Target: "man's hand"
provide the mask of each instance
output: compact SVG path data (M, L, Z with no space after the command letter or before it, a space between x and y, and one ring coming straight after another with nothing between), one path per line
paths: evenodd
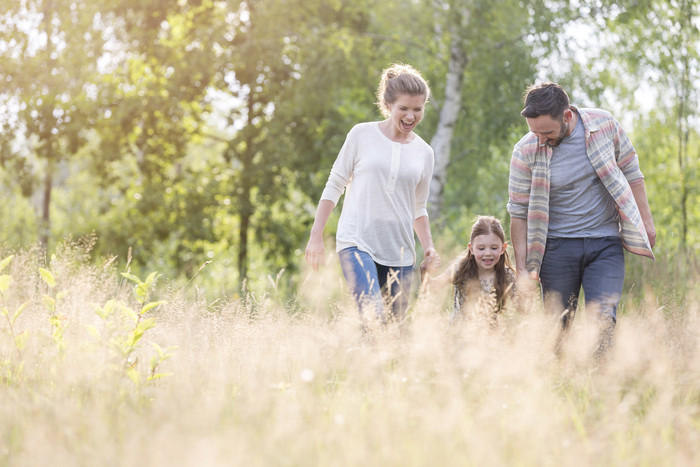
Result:
M650 209L647 197L644 180L642 179L630 184L631 189L640 213L649 241L651 247L655 246L656 233L654 221Z
M653 247L655 246L656 233L655 226L653 220L644 223L645 225L645 229L647 233L649 240L650 246Z
M516 270L516 277L518 290L529 292L534 291L539 281L539 277L537 272L533 271L529 271L523 268Z

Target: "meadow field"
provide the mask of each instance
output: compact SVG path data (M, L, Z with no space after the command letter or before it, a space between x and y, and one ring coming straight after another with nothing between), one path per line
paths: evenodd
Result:
M451 326L444 293L417 297L405 323L363 335L357 314L342 292L342 282L334 273L308 274L294 300L277 298L273 280L269 291L228 300L206 296L194 286L176 287L154 274L144 278L121 274L114 264L91 266L79 250L68 248L43 265L36 250L6 254L0 266L0 466L329 466L700 466L700 297L690 290L681 307L662 307L652 293L619 316L615 346L604 365L590 358L595 342L594 328L581 312L561 357L552 352L557 328L539 312L506 315L496 330L470 322Z

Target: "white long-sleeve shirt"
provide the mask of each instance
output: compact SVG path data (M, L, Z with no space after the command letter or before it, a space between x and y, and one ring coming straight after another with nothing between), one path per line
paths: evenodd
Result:
M336 236L336 251L354 246L370 255L377 263L387 266L412 266L415 262L415 240L413 229L415 219L427 215L427 201L434 163L433 149L417 134L410 143L404 144L392 141L381 132L378 121L357 124L349 132L332 169L321 199L331 200L336 206L345 188L346 192Z

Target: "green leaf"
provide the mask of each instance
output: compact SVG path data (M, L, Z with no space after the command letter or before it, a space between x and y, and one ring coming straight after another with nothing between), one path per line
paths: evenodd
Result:
M161 305L166 303L165 301L161 300L162 301L150 302L148 304L144 305L140 312L141 316L142 315L154 308Z
M144 320L139 323L136 328L138 330L143 334L146 331L155 327L156 323L155 319L151 318Z
M51 288L55 287L56 284L54 275L48 270L40 267L39 270L40 275L43 281Z
M12 279L10 275L0 275L0 292L4 292L8 290L11 283Z
M160 276L161 275L156 272L152 272L147 278L144 282L148 288L151 288L155 283Z
M143 282L140 278L132 274L123 272L120 274L125 278L129 280L138 284L142 284Z
M164 349L158 344L154 342L152 344L153 349L157 352L158 356L158 357L162 358L165 353Z
M49 321L54 329L54 332L55 330L63 328L63 323L64 319L62 315L59 315L55 316L50 316Z
M53 313L55 311L55 307L56 303L55 299L45 294L42 297L42 301L44 305L49 311Z
M93 308L95 313L102 319L104 320L107 316L107 314L104 308L96 304L93 304Z
M150 369L153 370L160 364L163 359L162 360L162 355L155 355L151 357L150 362Z
M133 366L127 369L127 375L131 380L134 384L138 385L140 381L140 374L139 374L137 369Z
M138 303L143 303L146 299L148 292L148 286L144 283L142 283L135 286L133 291Z
M14 256L15 255L11 255L0 261L0 271L4 270L9 264L12 260Z
M15 344L17 348L17 349L22 350L26 345L29 335L29 330L25 330L25 331L15 336Z
M169 358L173 356L173 354L169 352L175 348L171 347L167 349L163 349L158 343L152 342L151 344L155 351L156 351L156 355L152 356L150 362L150 367L152 371L161 363Z
M112 314L115 310L124 308L124 304L120 301L113 299L109 299L105 304L103 308L98 305L94 304L95 313L99 316L104 320L105 319Z
M104 310L107 316L114 312L114 311L119 310L125 308L123 302L114 299L110 299L105 303Z
M148 382L162 378L167 376L171 376L173 374L171 373L156 373L149 376L147 380Z
M20 305L13 315L12 319L11 320L11 324L14 325L14 324L17 319L26 308L30 302L30 300L27 301Z
M139 317L134 310L128 307L124 306L121 307L121 308L123 315L127 316L130 319L135 323L138 322Z

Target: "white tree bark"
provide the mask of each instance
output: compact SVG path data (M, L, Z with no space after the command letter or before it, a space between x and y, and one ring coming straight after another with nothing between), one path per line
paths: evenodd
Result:
M433 177L430 187L429 202L429 214L431 219L438 219L442 210L443 200L443 194L447 170L450 160L451 144L455 126L461 107L462 90L465 68L468 62L467 54L459 34L453 33L450 48L450 55L446 77L445 96L441 107L436 131L430 142L435 154L435 163Z

